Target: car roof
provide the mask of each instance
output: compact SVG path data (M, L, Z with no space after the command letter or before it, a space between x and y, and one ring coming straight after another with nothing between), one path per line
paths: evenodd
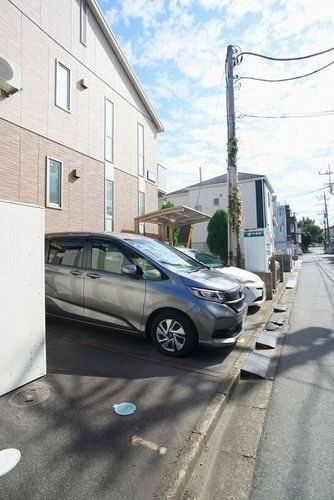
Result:
M152 239L141 235L130 233L105 232L104 232L59 232L55 233L46 233L45 238L49 239L53 238L76 237L91 237L89 236L98 237L110 237L123 240L136 239Z

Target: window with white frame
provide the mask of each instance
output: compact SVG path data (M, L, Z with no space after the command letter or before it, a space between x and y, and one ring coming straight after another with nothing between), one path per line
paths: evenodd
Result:
M138 174L141 176L145 176L144 154L144 126L138 123L137 132L137 141L138 161Z
M139 191L138 204L138 216L146 214L145 213L145 193ZM145 235L145 224L144 222L140 222L139 225L139 234Z
M67 111L70 111L70 86L71 84L70 69L57 60L56 61L56 105Z
M63 165L61 161L54 159L50 157L47 157L46 166L46 206L52 208L62 208L62 197L63 169Z
M109 99L105 99L105 158L107 161L114 162L114 141L113 137L114 133L114 104Z
M140 216L145 214L145 193L143 192L139 192L139 200L138 211L138 215Z
M105 195L105 230L110 232L113 231L113 182L109 180L106 180Z
M86 0L81 0L80 11L80 40L82 44L86 46L87 42L87 5Z

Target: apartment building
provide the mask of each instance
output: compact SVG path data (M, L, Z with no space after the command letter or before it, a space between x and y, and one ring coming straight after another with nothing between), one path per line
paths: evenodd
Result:
M96 0L0 0L0 198L46 206L46 231L104 230L133 231L133 219L140 214L156 210L158 206L157 163L156 139L163 126L106 22ZM157 229L153 226L145 229L152 233Z
M239 172L238 176L240 192L243 206L243 214L244 218L242 230L249 229L264 228L268 234L268 254L271 255L273 247L273 205L272 203L273 189L267 177L263 175L244 173ZM213 215L217 209L223 209L227 210L228 202L228 193L227 176L224 174L189 186L179 190L166 194L164 198L173 202L175 206L180 205L185 205L189 207L203 212L209 215ZM204 222L195 225L193 229L192 243L193 247L202 250L208 250L206 243L208 222ZM241 243L242 251L244 246L242 237Z

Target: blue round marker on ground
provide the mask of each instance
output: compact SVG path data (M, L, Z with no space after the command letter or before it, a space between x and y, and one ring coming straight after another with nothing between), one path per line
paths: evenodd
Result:
M113 405L113 407L116 413L123 416L132 414L133 413L136 411L136 407L135 404L129 402L126 402L122 403Z

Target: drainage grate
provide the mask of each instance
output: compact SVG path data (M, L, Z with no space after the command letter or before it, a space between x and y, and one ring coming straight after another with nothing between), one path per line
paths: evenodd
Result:
M296 279L292 278L287 281L286 286L287 289L291 289L295 288L296 284Z
M277 339L276 337L270 334L263 332L261 332L258 337L256 343L256 347L259 348L274 348L276 347Z
M279 325L276 324L269 321L268 321L265 326L265 329L269 331L274 331L278 329L279 329Z
M272 313L271 317L269 318L269 322L272 323L276 324L280 326L281 326L285 323L285 319L283 318L282 314L278 313Z
M250 375L255 376L266 379L268 376L271 358L254 352L250 353L241 369L241 373Z
M51 391L49 387L45 385L31 385L20 390L16 392L10 397L9 402L11 405L18 406L23 406L28 407L36 405L41 403L46 400L50 397Z
M287 305L283 304L276 304L274 307L274 312L286 312L287 310Z

